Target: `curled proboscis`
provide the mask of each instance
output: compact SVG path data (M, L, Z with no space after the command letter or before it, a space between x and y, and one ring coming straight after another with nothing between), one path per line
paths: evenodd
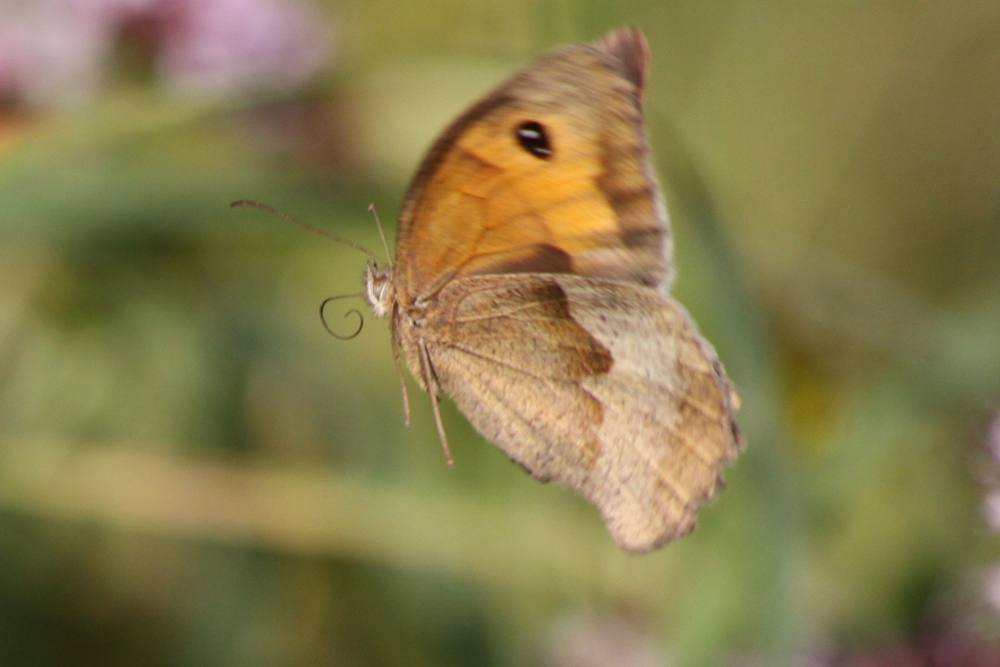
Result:
M320 316L324 327L331 336L341 340L349 340L354 338L359 335L364 325L364 318L361 312L356 309L350 309L343 314L345 318L355 314L358 318L359 322L356 329L348 335L342 335L335 332L330 326L325 316L325 307L332 301L348 298L353 298L363 296L360 292L355 294L339 295L326 298L320 305Z

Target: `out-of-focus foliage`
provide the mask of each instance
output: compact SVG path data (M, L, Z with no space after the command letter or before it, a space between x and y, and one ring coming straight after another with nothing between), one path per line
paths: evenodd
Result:
M1000 6L994 3L528 2L233 0L0 0L0 665L762 665L996 665L1000 601L1000 273ZM442 125L506 73L559 43L589 39L626 22L642 27L654 53L647 101L650 131L677 233L678 290L741 389L747 452L729 472L726 493L702 513L697 532L655 554L630 558L614 548L594 511L562 489L536 484L482 440L449 404L444 412L457 466L444 466L427 401L410 383L414 426L406 432L385 323L369 319L358 338L344 343L325 334L315 310L325 296L357 291L365 256L251 209L227 209L232 199L253 198L377 250L382 246L366 206L374 200L389 226L422 151ZM331 326L355 326L330 309Z

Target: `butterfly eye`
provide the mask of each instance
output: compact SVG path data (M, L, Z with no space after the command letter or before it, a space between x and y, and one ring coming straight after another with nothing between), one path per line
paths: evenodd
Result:
M524 149L532 155L540 159L548 159L553 153L550 141L545 129L541 124L535 121L528 121L523 123L518 127L516 132L519 143Z

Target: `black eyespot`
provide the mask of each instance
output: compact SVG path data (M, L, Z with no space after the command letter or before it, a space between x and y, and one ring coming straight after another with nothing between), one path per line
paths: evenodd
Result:
M548 136L544 127L539 123L535 121L528 121L523 123L518 127L516 132L519 143L529 153L539 159L547 159L552 156L553 150Z

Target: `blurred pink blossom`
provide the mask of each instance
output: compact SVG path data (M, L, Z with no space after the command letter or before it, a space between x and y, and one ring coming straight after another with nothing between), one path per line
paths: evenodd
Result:
M1000 531L1000 491L993 491L985 495L983 502L983 509L986 521L990 527L994 530Z
M170 40L165 45L162 63L162 71L166 80L176 87L194 90L242 90L262 86L298 87L315 73L324 58L323 40L317 27L317 22L305 5L284 0L216 0L198 3L187 0L186 5L197 8L183 13Z
M647 629L628 614L617 614L594 611L584 611L562 619L552 628L545 664L549 667L652 667L663 664L663 659Z
M1000 611L1000 566L994 566L986 572L983 582L983 595L986 602L996 611ZM1000 490L994 490L985 494L983 503L985 518L990 527L996 531L1000 531ZM991 423L987 436L987 447L996 462L1000 463L1000 414Z
M141 26L153 47L156 75L167 88L192 93L237 93L263 89L293 89L307 82L328 58L332 39L322 31L324 24L303 0L40 0L36 2L0 0L0 100L15 101L34 106L52 106L90 99L98 93L106 77L115 46L126 31Z
M1000 566L994 566L987 571L984 578L984 600L995 610L1000 612Z
M991 424L987 437L987 443L990 453L999 464L1000 462L1000 415L998 415Z
M986 521L992 529L1000 531L1000 490L995 489L985 494L983 503L983 507ZM991 424L987 437L987 447L995 462L1000 463L1000 416L997 416Z
M810 667L997 667L1000 663L1000 654L994 644L962 627L952 624L924 626L913 636L905 640L896 640L858 650L850 650L837 654L817 657L805 663Z

